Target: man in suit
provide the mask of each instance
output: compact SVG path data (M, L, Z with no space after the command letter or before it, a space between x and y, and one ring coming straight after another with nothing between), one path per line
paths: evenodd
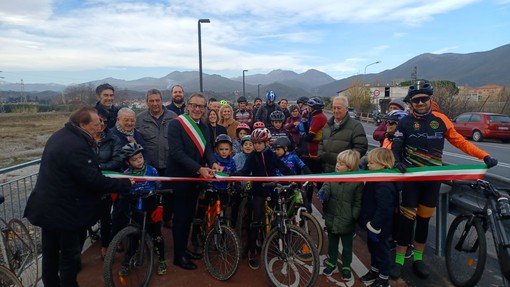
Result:
M206 125L201 120L206 107L206 99L204 95L200 93L194 93L189 99L186 105L186 112L170 122L168 127L169 151L166 176L173 177L196 177L213 178L215 171L221 171L221 167L217 164L212 151L212 143L209 142L209 132ZM166 188L172 188L174 192L174 211L173 228L174 250L174 264L184 269L193 270L198 266L190 260L198 260L202 256L189 250L188 249L189 234L196 207L198 196L200 189L200 183L192 181L179 181L166 183Z

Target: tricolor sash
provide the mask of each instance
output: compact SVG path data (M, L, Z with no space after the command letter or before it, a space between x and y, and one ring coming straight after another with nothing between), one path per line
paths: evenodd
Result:
M196 146L200 153L201 157L203 157L205 151L206 141L201 130L195 121L194 122L188 114L182 114L176 118L181 124L188 135L192 140Z

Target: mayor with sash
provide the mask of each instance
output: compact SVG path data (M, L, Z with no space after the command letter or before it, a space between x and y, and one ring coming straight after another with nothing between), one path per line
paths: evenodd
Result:
M199 177L210 178L214 177L215 171L222 171L221 167L217 164L213 154L212 143L208 142L209 132L206 125L200 121L206 106L206 97L200 93L193 93L186 104L186 112L170 122L168 129L169 153L166 172L166 176L173 177ZM165 183L165 188L173 188L174 196L173 237L174 241L174 264L184 269L193 270L198 267L192 260L200 259L202 255L189 251L188 246L190 228L195 214L198 196L201 188L201 183L197 181L173 181Z

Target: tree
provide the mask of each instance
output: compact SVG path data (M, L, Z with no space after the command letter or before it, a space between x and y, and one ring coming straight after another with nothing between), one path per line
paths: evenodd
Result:
M64 91L65 103L70 105L74 109L79 107L88 106L92 106L96 103L95 87L90 83L88 84L84 84L68 86Z
M348 88L345 93L348 98L349 102L349 106L354 107L357 111L362 112L369 112L374 108L371 102L370 93L370 88L364 85L361 81L357 79L353 79L353 80Z

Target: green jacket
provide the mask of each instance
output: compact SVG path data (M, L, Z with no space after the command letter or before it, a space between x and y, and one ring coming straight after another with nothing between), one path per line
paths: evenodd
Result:
M354 234L355 230L355 225L359 217L362 203L362 194L364 183L362 182L325 182L321 188L325 193L325 223L327 230L333 234Z
M363 157L367 151L368 147L368 141L363 126L359 121L352 119L347 115L340 123L338 128L334 129L334 118L332 117L329 119L323 130L323 136L319 151L319 157L323 165L323 171L327 173L335 171L336 159L338 154L344 150L351 149L358 151L360 153L360 157Z

